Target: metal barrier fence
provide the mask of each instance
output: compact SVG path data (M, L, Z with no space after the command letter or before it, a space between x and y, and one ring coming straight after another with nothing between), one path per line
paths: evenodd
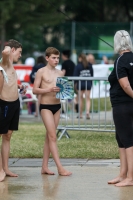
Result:
M99 132L97 131L108 132L114 132L115 130L112 115L112 110L110 101L109 96L109 84L107 78L108 77L99 77L101 78L95 77L84 78L82 77L68 77L69 80L73 82L73 87L76 80L77 84L79 84L79 90L77 96L75 93L75 96L73 100L61 100L61 106L62 104L60 120L59 124L57 128L57 132L58 140L60 140L64 134L67 138L71 138L67 131L69 130L82 131L92 131ZM78 110L80 110L81 99L80 98L81 92L80 87L81 89L81 81L85 81L85 83L86 87L85 92L87 88L87 82L88 80L92 80L92 84L91 95L90 100L91 98L90 115L90 119L86 119L86 109L84 109L83 116L83 118L80 118L80 112L77 113L75 109L75 98L77 98L78 102ZM83 102L84 108L87 102L85 95L84 94Z

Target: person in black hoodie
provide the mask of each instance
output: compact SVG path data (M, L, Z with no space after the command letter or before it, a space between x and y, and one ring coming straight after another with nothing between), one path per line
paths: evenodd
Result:
M64 76L69 77L73 76L75 66L74 62L70 59L71 51L69 50L63 50L61 55L62 61L63 61L61 70L62 70ZM69 104L68 104L71 111L72 107L72 100L68 100ZM78 103L77 106L76 108L78 108ZM64 110L61 111L64 113Z
M33 85L34 84L35 76L37 72L40 68L42 68L46 66L46 61L44 57L45 56L39 56L37 59L36 65L34 66L30 75L30 81ZM35 112L35 117L39 116L38 115L36 107L35 109L35 104L32 104L31 107L32 112L36 111ZM38 103L40 98L38 94L38 96Z
M75 66L74 62L70 59L70 54L71 54L70 50L66 50L62 51L62 52L61 56L63 61L62 65L62 69L64 76L69 76L67 77L72 76L73 76Z
M46 63L46 61L44 57L45 56L39 56L37 59L36 65L34 66L30 75L30 80L33 85L36 73L40 68L45 67Z

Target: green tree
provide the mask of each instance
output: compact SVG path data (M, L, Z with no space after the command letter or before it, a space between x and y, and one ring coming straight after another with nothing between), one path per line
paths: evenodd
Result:
M1 40L1 50L2 50L4 45L6 32L6 25L7 21L11 18L11 14L14 9L14 4L15 0L10 1L8 0L3 0L5 1L0 1L0 24Z
M67 0L43 0L25 0L0 0L0 14L1 50L3 49L3 45L6 40L13 38L19 40L23 45L23 51L25 56L29 56L34 51L44 51L47 46L53 44L62 49L66 44L66 48L70 47L71 43L71 28L70 22L74 20L77 22L128 22L133 20L132 4L132 0L110 0L97 0L93 1L79 0L78 1L74 0L69 1ZM80 41L80 36L82 36L83 31L81 27L81 29L75 41ZM101 31L96 28L93 32L97 34ZM81 46L89 45L87 42L85 45L82 40ZM93 39L88 39L88 43L91 40ZM86 33L87 27L85 31Z
M77 1L73 0L71 1L65 0L65 11L73 20L83 22L125 22L132 21L133 19L133 14L132 10L133 6L133 1L131 0L110 0L97 0L93 1L79 0Z
M3 0L5 1L0 0L0 6L1 18L0 22L1 42L1 50L3 49L3 45L5 41L11 38L15 38L20 40L20 42L24 42L25 44L25 52L29 51L29 53L32 51L37 49L37 44L34 44L36 39L38 44L42 45L43 31L43 27L47 25L52 26L61 22L63 18L63 15L59 12L54 7L44 1L39 0L37 1L33 0L29 0L25 1L26 0ZM59 0L57 4L57 1L56 4L57 8L60 7L60 2ZM42 38L39 42L38 38Z

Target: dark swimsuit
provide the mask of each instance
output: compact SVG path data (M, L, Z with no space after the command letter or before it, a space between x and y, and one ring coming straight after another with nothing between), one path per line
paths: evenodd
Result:
M51 111L53 114L53 115L61 108L61 104L40 104L40 113L42 109L46 109Z

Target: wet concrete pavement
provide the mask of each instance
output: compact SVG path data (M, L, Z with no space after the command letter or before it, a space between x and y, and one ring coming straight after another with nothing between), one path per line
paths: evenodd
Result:
M61 159L61 162L65 168L73 173L70 177L63 177L58 175L56 167L53 159L49 159L49 169L55 173L55 176L41 175L41 171L42 159L25 159L11 158L9 161L10 170L15 173L19 174L19 177L15 178L6 177L5 181L0 183L0 200L133 200L133 187L127 187L119 188L112 185L108 185L107 181L113 178L118 175L119 171L119 160L115 159L105 160L98 160L76 159ZM28 122L41 122L41 118L36 118L33 116L28 116L24 115L20 117L20 122L26 122L28 117Z
M51 171L55 172L55 176L41 175L41 169L42 159L10 159L9 165L11 170L19 175L19 178L14 178L6 177L5 181L0 183L0 200L133 200L133 187L127 187L119 188L112 185L108 185L107 181L113 178L118 175L119 169L119 160L115 159L107 160L96 160L74 159L60 159L65 168L74 173L69 177L63 177L58 175L56 167L52 159L49 162L49 166Z

